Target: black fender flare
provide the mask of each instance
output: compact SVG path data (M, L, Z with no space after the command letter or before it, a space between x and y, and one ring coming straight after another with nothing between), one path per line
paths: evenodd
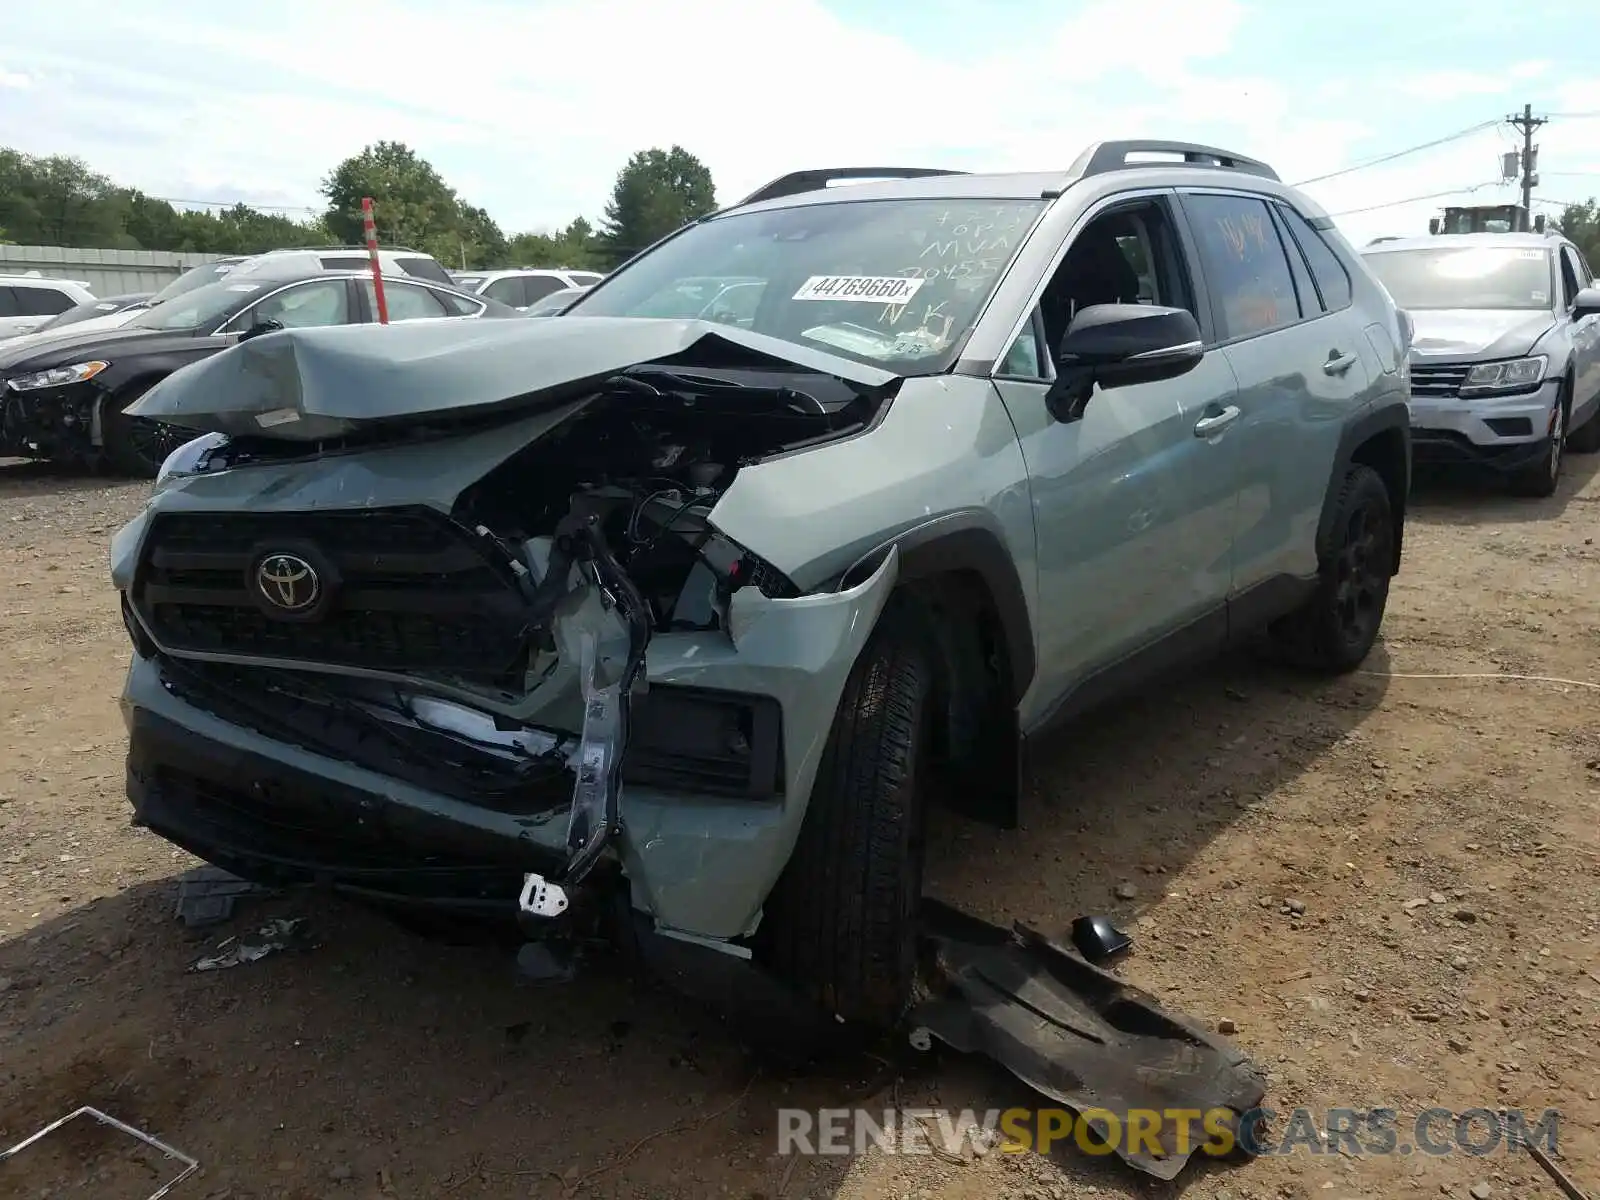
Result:
M1316 543L1319 557L1332 534L1335 502L1345 475L1357 461L1359 449L1375 437L1388 433L1397 435L1403 448L1402 479L1398 497L1394 573L1398 573L1402 547L1406 502L1411 487L1412 461L1410 410L1404 399L1396 399L1381 402L1346 425L1341 433L1319 520Z
M969 510L938 517L900 532L861 557L841 578L848 581L881 563L891 546L899 552L898 582L910 582L960 571L969 571L981 578L992 600L1004 641L1012 703L1017 704L1032 684L1036 671L1036 650L1032 622L1022 581L994 517L985 510Z

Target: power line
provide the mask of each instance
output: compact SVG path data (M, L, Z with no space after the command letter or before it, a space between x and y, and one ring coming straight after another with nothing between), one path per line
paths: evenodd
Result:
M1380 165L1433 148L1453 142L1491 128L1502 123L1498 118L1481 122L1470 127L1431 141L1413 146L1319 176L1300 181L1292 186L1300 187L1339 177Z
M1471 186L1404 198L1360 208L1329 214L1333 218L1362 214L1387 209L1428 200L1467 194L1486 187L1499 186L1500 180Z

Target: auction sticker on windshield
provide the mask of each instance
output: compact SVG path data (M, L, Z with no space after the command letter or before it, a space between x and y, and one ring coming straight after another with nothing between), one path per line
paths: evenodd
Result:
M829 276L811 276L793 296L792 300L823 301L849 301L896 305L906 304L921 287L924 279L898 276Z

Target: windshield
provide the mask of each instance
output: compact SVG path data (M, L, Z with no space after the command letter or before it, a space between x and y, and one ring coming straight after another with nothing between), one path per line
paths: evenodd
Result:
M86 320L109 315L123 309L128 304L117 300L98 300L70 308L39 327L40 331L52 329L74 324Z
M262 282L216 282L190 290L157 306L140 312L128 322L127 327L174 331L204 328L208 329L247 305L252 295L267 285Z
M155 294L149 302L153 305L160 304L172 298L218 281L238 265L240 260L227 260L200 265L184 273Z
M947 368L1000 275L1046 204L1042 200L956 201L919 199L829 202L776 210L735 213L694 225L584 294L564 315L695 318L723 322L880 366L892 363L899 374L929 373Z
M1363 257L1400 308L1419 310L1540 310L1551 308L1551 270L1549 252L1543 249L1496 246L1481 246L1375 252Z
M544 316L561 312L564 308L585 292L588 288L571 288L554 292L530 304L525 311L529 316Z

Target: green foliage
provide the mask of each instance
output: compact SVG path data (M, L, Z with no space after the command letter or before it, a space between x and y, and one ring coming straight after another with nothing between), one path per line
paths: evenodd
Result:
M78 159L64 156L30 156L0 146L0 241L29 245L166 250L221 254L248 254L288 246L363 243L361 198L371 196L380 242L427 251L448 268L546 267L603 270L714 207L714 189L708 168L680 146L634 153L618 176L601 233L581 215L560 230L506 235L486 211L463 200L430 163L400 142L379 141L337 165L321 183L327 211L299 220L238 205L222 210L191 210L113 183Z
M1555 223L1557 228L1579 247L1592 269L1600 269L1596 264L1600 262L1600 202L1592 198L1586 202L1567 206Z
M691 221L715 209L714 187L710 171L700 160L677 144L666 151L656 148L634 153L619 173L605 211L601 236L613 266Z
M565 228L552 234L534 233L519 234L511 240L507 257L508 265L527 268L545 267L584 270L602 270L607 263L607 250L588 221L579 216Z

